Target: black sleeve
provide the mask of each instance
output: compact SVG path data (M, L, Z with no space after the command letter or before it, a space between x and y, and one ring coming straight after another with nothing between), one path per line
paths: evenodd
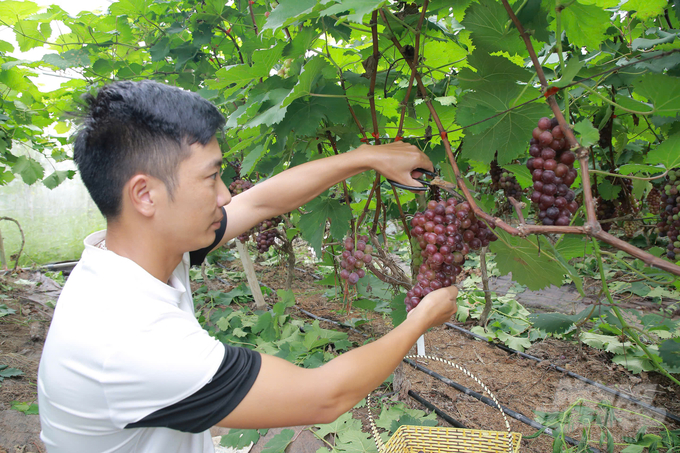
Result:
M202 249L190 252L190 266L201 265L208 253L220 243L224 236L226 230L227 220L227 215L226 210L223 205L222 209L223 217L220 226L215 233L216 237L213 243L209 246Z
M261 357L259 353L246 348L225 345L225 356L219 368L211 380L206 385L196 392L183 400L154 412L137 422L129 424L124 428L163 427L190 433L200 433L212 427L234 410L243 399L251 388L257 378L261 364Z

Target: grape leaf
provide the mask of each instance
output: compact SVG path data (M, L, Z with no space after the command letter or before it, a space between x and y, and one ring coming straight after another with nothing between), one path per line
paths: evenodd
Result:
M598 186L598 192L601 197L605 200L609 201L613 200L617 198L619 193L622 189L620 185L614 185L608 180L603 180Z
M589 4L590 5L582 4L577 0L568 4L566 8L561 11L562 21L566 35L572 43L579 47L586 47L589 49L598 49L600 45L604 40L606 31L610 26L610 13L595 5Z
M9 26L14 25L17 21L29 16L39 11L40 7L35 3L31 1L24 1L26 0L18 1L10 0L0 2L0 15L3 19L4 25Z
M313 431L316 436L323 439L323 438L332 433L338 433L351 430L361 430L361 422L358 420L353 418L351 412L347 412L343 414L333 422L328 424L314 425L319 430Z
M662 360L663 364L669 368L680 369L680 338L674 338L664 341L659 347L659 354Z
M649 73L639 78L632 84L639 94L653 103L656 115L675 117L680 109L680 78L670 76L663 74L653 74Z
M350 453L373 453L377 452L376 444L370 436L370 435L359 430L354 431L349 431L338 433L337 441L334 448L341 452Z
M290 444L296 432L292 429L284 429L279 433L277 434L267 443L261 453L284 453L286 448Z
M313 85L317 77L328 64L324 58L320 56L317 56L306 62L299 77L298 82L283 103L283 107L290 105L291 102L300 97L305 96L310 94Z
M561 238L559 243L555 247L558 253L567 261L577 257L584 257L590 255L592 252L592 243L584 237L579 235L563 235Z
M44 170L41 164L34 159L23 156L19 156L17 160L12 167L13 172L19 173L26 184L30 185L43 178Z
M658 15L663 15L664 9L668 4L668 0L629 0L619 8L619 9L630 11L636 11L636 14L632 16L639 18L637 19L645 20Z
M252 443L257 443L260 437L260 434L257 429L230 429L227 435L221 436L220 446L231 447L235 449L242 449L249 446Z
M523 238L515 237L497 228L494 233L499 236L499 240L491 243L490 248L492 252L496 253L496 262L501 275L512 273L512 279L517 282L526 286L532 290L539 290L551 285L560 286L564 273L562 266L556 261L550 258L544 253L538 254L538 249L535 243Z
M71 170L66 170L64 171L56 171L54 172L43 180L43 184L50 189L54 189L60 184L67 179L72 179L75 175L75 171Z
M477 89L482 82L489 83L501 83L506 84L510 81L521 81L525 82L529 80L531 76L530 72L512 62L504 57L491 55L487 52L482 50L475 50L468 58L467 63L477 71L475 72L470 68L462 68L457 78L462 89Z
M583 147L589 147L598 142L599 138L599 131L595 128L592 125L589 120L583 120L574 125L574 129L579 135L579 141Z
M465 29L470 31L475 46L489 49L506 51L510 54L523 54L526 52L524 44L520 37L516 28L512 27L506 27L508 20L507 12L501 3L493 0L482 0L478 3L474 3L467 9L465 17L462 22Z
M554 86L563 87L571 83L580 70L584 66L584 62L573 56L568 62L566 67L560 79L552 84Z
M657 163L663 164L667 169L671 169L680 166L680 141L680 133L671 135L647 155L647 161L652 164Z
M522 352L526 349L531 347L531 342L528 338L524 337L519 337L511 335L499 329L496 333L496 337L502 342L509 347L517 351Z
M382 6L387 3L387 0L342 0L342 1L324 10L319 14L322 16L327 16L341 13L345 11L354 11L346 16L348 20L358 23L362 23L365 15Z
M5 378L20 376L24 374L24 372L18 369L14 368L10 368L6 365L0 365L0 381Z
M324 4L331 0L329 0L318 2L315 0L281 0L270 14L262 28L263 31L268 29L275 30L281 27L289 25L296 21L298 17L312 12L317 3Z
M533 314L529 316L529 320L532 322L534 327L542 330L550 334L562 334L568 331L574 325L574 321L572 317L568 315L560 313L541 313L539 314Z
M493 160L498 150L498 161L500 165L508 164L514 159L524 155L528 147L528 141L531 137L531 132L540 118L549 114L549 109L545 103L531 103L510 111L505 112L494 118L466 129L466 135L463 144L463 157L489 163ZM473 92L466 93L460 100L457 116L458 123L464 126L486 119L495 114L506 111L516 99L521 90L518 85L510 84L493 83L480 86ZM518 102L541 95L537 90L530 88Z
M305 209L308 213L301 216L298 225L301 230L301 235L314 248L317 257L321 257L321 247L325 230L326 220L330 219L331 225L330 232L331 236L338 240L342 240L349 228L349 222L351 218L351 208L345 204L342 204L338 201L330 198L326 196L318 197L305 205Z

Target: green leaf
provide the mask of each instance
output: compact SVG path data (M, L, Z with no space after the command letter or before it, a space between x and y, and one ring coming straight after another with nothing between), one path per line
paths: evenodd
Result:
M231 447L238 450L250 446L251 443L257 443L260 437L260 433L255 429L230 429L228 434L221 437L220 446Z
M56 171L47 177L43 180L43 184L50 189L53 189L63 182L67 179L72 179L75 175L75 171L71 170L67 170L65 171Z
M637 79L633 84L638 94L648 99L654 106L655 114L662 116L675 117L680 109L680 78L670 76L663 74L653 74L649 73Z
M282 0L270 14L262 28L263 31L269 29L274 30L291 24L296 21L297 17L307 14L312 12L317 4L317 0ZM322 1L321 4L327 3L330 0Z
M302 236L315 250L317 257L321 257L321 247L323 240L327 218L331 222L331 226L330 230L331 236L337 240L342 240L349 228L349 222L351 218L351 211L350 207L326 196L322 196L315 199L303 207L308 213L300 217L298 225L301 231Z
M40 7L35 3L31 1L18 1L11 0L0 2L0 15L5 25L10 26L14 25L18 21L27 17L39 11Z
M471 32L472 39L476 47L481 47L495 51L506 51L511 54L523 54L525 51L525 47L515 27L507 27L508 17L506 10L501 3L493 0L482 0L478 3L473 3L468 9L462 24L465 28Z
M357 430L361 430L361 422L358 420L353 418L351 412L347 412L338 417L333 423L316 425L314 426L320 429L313 432L316 436L322 439L332 433L337 434L346 431Z
M664 341L659 347L659 355L661 358L663 363L666 367L671 368L680 369L680 338L675 338Z
M295 435L295 431L291 429L284 429L279 433L277 434L267 443L261 453L284 453L286 448L290 443Z
M0 379L5 378L20 376L24 374L24 372L18 369L14 368L8 368L6 364L1 366L5 368L0 369Z
M522 352L526 349L531 347L531 342L528 338L524 337L519 337L511 335L499 329L496 333L496 337L502 342L509 347L517 351Z
M406 307L404 302L405 294L400 294L390 299L390 305L391 311L390 315L392 319L393 326L395 327L402 323L406 318L407 314L406 311Z
M342 1L324 10L320 14L323 16L336 15L345 11L353 11L345 17L350 21L358 23L363 23L364 16L387 3L387 0L342 0Z
M87 52L84 48L79 49L75 49L67 51L61 54L47 54L43 56L42 61L57 67L60 69L65 69L73 67L88 67L90 64L90 58Z
M652 164L657 163L663 164L667 170L680 166L680 132L667 137L665 140L647 155L647 161Z
M577 0L572 2L561 12L562 22L566 35L573 44L579 47L586 47L591 50L595 49L599 49L600 44L605 40L605 34L610 25L610 19L611 13L604 11L601 7L590 4L586 5Z
M38 405L34 403L29 404L29 403L22 402L16 401L12 401L11 409L19 411L24 413L27 415L37 415L39 412Z
M5 304L0 304L0 317L2 317L16 313L16 310L10 308Z
M562 334L571 329L574 325L574 321L571 316L559 313L543 313L539 314L533 314L529 316L529 318L533 324L534 327L545 331L550 334Z
M20 174L25 184L30 185L43 178L44 170L41 164L34 159L23 156L19 156L17 160L12 167L12 172Z
M504 165L525 154L528 147L527 136L540 118L549 114L549 109L544 103L539 102L528 104L466 129L462 157L490 164L498 150L498 164ZM476 91L466 93L460 100L457 116L459 124L466 126L488 118L496 114L503 112L512 107L522 89L517 85L495 83L482 85ZM536 90L529 87L521 99L517 99L518 103L541 94Z
M584 237L579 235L563 235L556 247L557 252L567 261L577 257L585 257L592 254L592 243Z
M664 15L664 8L668 5L668 0L629 0L619 8L619 9L630 11L636 11L636 14L632 16L639 19L644 20L660 15Z
M609 180L602 180L598 186L598 194L605 200L609 201L613 200L617 198L619 193L622 189L620 185L616 185L612 184Z
M527 239L512 236L496 228L495 233L499 236L499 240L491 243L490 248L492 252L496 253L496 263L502 276L512 272L512 279L517 282L526 286L532 290L542 289L550 285L561 286L564 270L558 262L548 257L546 253L538 254L538 249L535 243Z
M336 442L335 448L341 452L350 453L377 453L377 448L373 439L367 434L360 431L349 431L343 432L338 435L338 442Z
M590 121L586 120L582 120L574 125L574 129L579 135L578 139L582 146L587 147L591 146L599 141L599 131L595 128L593 126Z
M518 81L527 82L531 77L531 73L522 67L516 64L504 57L491 55L487 52L482 50L476 50L468 57L467 64L476 70L476 72L467 67L460 70L458 78L460 88L476 90L483 83L495 84L497 83L508 84L508 82Z
M560 79L552 84L553 86L562 87L566 86L572 82L574 78L583 67L585 63L581 61L576 57L572 57L568 62L566 67Z
M320 56L316 56L307 62L303 67L297 83L293 89L283 102L284 107L289 105L294 100L300 97L305 96L310 94L314 83L324 68L328 66L327 60Z

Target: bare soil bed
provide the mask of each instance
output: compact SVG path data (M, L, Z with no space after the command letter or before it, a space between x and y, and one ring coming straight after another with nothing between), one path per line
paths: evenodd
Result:
M579 398L597 402L606 401L625 410L642 413L659 421L660 416L597 389L552 369L546 364L553 363L675 414L680 414L680 395L669 381L655 374L632 375L621 367L612 363L607 353L552 338L536 344L527 352L546 361L540 363L511 355L489 344L471 338L455 330L443 327L428 332L425 339L427 353L452 361L468 369L483 381L504 405L534 420L534 410L546 412L563 411ZM0 386L0 453L45 452L39 439L38 415L27 415L10 409L13 401L36 402L37 370L45 334L51 318L52 309L45 305L47 285L43 276L25 273L14 277L3 277L0 281L4 286L2 303L15 310L15 314L0 318L0 363L23 370L24 376L5 379ZM498 411L403 363L394 388L385 390L391 400L401 399L414 408L424 409L419 403L406 395L410 388L469 428L505 431L504 422ZM377 337L391 330L391 319L379 313L362 313L358 310L346 314L343 301L328 301L323 295L325 288L315 284L314 269L299 267L295 272L293 287L298 307L318 316L341 322L364 315L370 322L358 328L368 336ZM610 430L618 442L624 435L633 436L640 426L654 424L651 420L623 411L616 411L618 419ZM261 282L273 289L284 289L287 271L282 267L262 266L255 264ZM420 361L423 365L475 391L482 391L475 381L434 361ZM535 439L522 440L522 452L551 452L552 439L545 434ZM512 430L527 436L536 433L535 429L509 418ZM322 327L344 329L358 345L367 340L364 335L322 321ZM20 278L42 280L41 286L11 284ZM211 279L209 288L229 291L230 285ZM576 423L567 435L580 439L582 427ZM355 410L355 416L367 424L365 409ZM670 420L661 420L672 429L680 428ZM228 264L232 270L238 270L240 263L236 261ZM306 317L302 312L292 309L293 316ZM592 432L590 438L599 438L599 432ZM267 302L273 302L275 296L267 296ZM440 420L440 426L449 426L447 422Z

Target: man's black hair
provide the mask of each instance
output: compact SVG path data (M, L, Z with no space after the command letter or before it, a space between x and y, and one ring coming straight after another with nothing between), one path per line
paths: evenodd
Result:
M225 124L225 119L215 106L195 93L152 81L122 81L103 86L95 96L89 94L84 97L88 108L81 127L76 134L74 144L74 159L85 185L94 201L107 220L115 219L121 212L123 187L136 173L148 174L164 182L171 197L176 186L177 169L180 163L190 155L189 146L197 142L205 146Z

